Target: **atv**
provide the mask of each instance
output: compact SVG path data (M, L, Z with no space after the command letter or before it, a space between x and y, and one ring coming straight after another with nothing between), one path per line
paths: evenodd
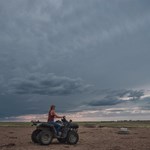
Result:
M67 143L72 145L77 143L79 139L78 130L79 127L78 124L72 123L72 120L68 121L67 121L65 117L60 121L56 121L61 127L59 132L62 134L58 135L54 125L49 122L47 122L33 121L32 124L36 126L36 128L32 133L31 138L34 143L38 143L42 145L48 145L52 143L53 138L57 138L57 140L61 143Z

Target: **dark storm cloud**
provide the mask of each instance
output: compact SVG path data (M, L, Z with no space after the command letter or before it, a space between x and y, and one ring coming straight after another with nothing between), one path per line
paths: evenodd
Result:
M27 98L28 100L27 96L19 97L21 96L14 95L16 96L12 95L0 95L0 118L12 116L16 116L20 114L26 114L28 112L33 113L33 110L28 109L31 107L34 107L30 105L32 103L27 102ZM40 112L40 108L38 111Z
M110 106L118 104L122 102L121 100L113 99L105 99L104 97L104 99L97 101L92 101L87 104L90 106Z
M57 76L53 74L32 74L24 78L15 78L11 80L8 87L11 87L9 91L10 93L19 94L30 94L49 95L66 95L83 93L88 91L90 87L90 85L85 85L81 79L73 79L68 77L62 76L64 77Z
M107 106L116 105L121 103L125 103L127 101L132 101L141 100L141 97L144 96L144 91L140 90L113 90L105 89L107 90L103 90L100 92L102 96L103 94L104 96L104 98L100 98L99 100L93 100L88 103L87 104L87 105L92 106Z
M144 95L144 91L142 90L130 90L125 89L121 90L106 90L106 92L107 96L105 96L109 98L110 97L114 97L121 98L126 97L132 99L140 99L140 97Z

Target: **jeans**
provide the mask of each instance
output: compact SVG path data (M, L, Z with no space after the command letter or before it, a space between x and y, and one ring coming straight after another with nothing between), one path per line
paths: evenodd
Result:
M57 134L57 136L59 132L61 127L59 124L53 121L48 122L53 125L54 125L54 126L56 130Z

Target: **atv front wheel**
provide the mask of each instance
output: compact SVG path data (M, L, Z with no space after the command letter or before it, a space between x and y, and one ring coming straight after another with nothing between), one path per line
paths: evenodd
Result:
M53 136L52 132L47 130L44 130L40 132L39 135L38 134L40 144L44 145L48 145L52 142Z
M77 143L79 139L79 137L78 133L72 130L72 131L69 132L67 138L67 143L68 143L72 145Z

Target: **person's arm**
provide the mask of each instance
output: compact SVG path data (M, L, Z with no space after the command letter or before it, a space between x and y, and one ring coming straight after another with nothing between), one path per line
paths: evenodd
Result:
M65 116L60 116L55 113L55 111L52 112L56 119L57 118L63 118Z

